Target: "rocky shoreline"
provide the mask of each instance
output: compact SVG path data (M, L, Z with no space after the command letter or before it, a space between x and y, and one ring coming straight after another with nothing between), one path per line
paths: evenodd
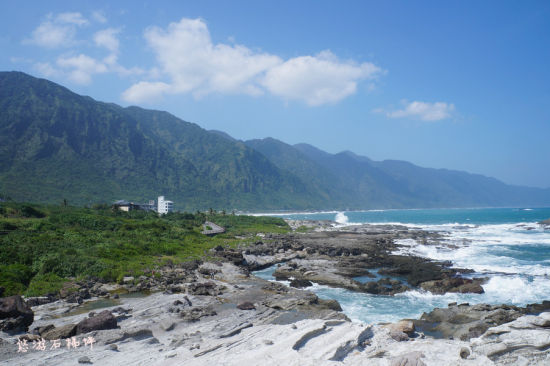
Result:
M393 254L399 247L397 240L412 239L425 244L439 245L440 234L394 225L364 225L338 229L326 222L292 223L295 228L306 226L315 230L281 235L269 234L260 237L252 244L235 249L215 248L212 252L213 260L169 265L151 276L127 277L118 284L101 283L96 280L74 281L56 296L26 299L26 303L15 297L1 299L0 308L0 365L73 365L78 363L108 365L194 364L247 365L339 365L435 365L548 364L550 360L550 301L528 306L449 304L448 308L436 309L418 319L389 324L365 324L352 322L343 314L337 301L321 299L306 289L314 283L377 295L392 295L412 289L421 289L435 293L456 292L482 293L485 278L470 278L471 270L451 268L451 263L431 261L423 258ZM250 272L278 264L274 274L277 279L290 281L291 287L257 278ZM359 282L356 277L374 277L371 281ZM57 340L60 348L52 347Z

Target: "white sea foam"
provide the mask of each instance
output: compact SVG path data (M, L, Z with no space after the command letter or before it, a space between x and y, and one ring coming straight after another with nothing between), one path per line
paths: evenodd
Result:
M335 220L338 224L342 225L346 225L349 223L349 219L344 212L339 212L337 213L336 213L334 221Z

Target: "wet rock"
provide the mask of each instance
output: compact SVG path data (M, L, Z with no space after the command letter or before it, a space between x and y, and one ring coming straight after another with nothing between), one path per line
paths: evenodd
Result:
M343 310L340 304L337 300L332 299L330 300L318 299L317 303L321 306L331 310L338 311L343 311Z
M304 288L309 287L313 285L311 281L304 279L294 279L290 282L290 286L292 287L299 288Z
M287 287L282 284L275 282L271 282L261 287L264 290L277 293L286 293L289 291L288 287Z
M0 330L10 333L15 333L28 330L28 328L32 323L34 319L34 314L31 308L25 302L22 297L18 295L8 297L0 298Z
M238 309L243 310L255 310L256 308L253 303L249 302L243 302L237 305L237 307Z
M87 318L83 320L77 324L76 334L88 333L89 332L95 330L113 329L117 328L117 321L115 317L112 313L107 310L105 310L92 317Z
M421 283L421 288L427 291L429 291L435 294L444 294L448 292L463 293L475 293L480 294L484 293L483 287L480 285L486 282L487 278L466 279L458 277L459 278L449 278L441 280L433 281L429 281Z
M483 334L491 327L514 321L523 315L526 310L514 306L502 305L494 305L480 304L471 306L466 304L462 304L446 308L437 308L429 313L424 313L419 320L413 320L417 330L430 334L433 334L440 338L467 340L478 337Z
M443 263L433 262L427 259L415 257L390 255L384 258L384 261L392 267L385 270L381 270L377 273L381 274L399 277L406 277L408 283L413 286L417 286L423 282L435 280L440 280L444 278L446 271L443 270L447 267L451 265L451 263ZM450 273L450 269L446 272Z

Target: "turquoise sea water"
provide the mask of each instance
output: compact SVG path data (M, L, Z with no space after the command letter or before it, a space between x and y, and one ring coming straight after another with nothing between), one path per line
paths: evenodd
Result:
M435 295L422 291L411 291L391 297L363 294L317 285L312 288L321 298L338 299L348 317L358 321L371 322L394 321L405 318L416 318L435 307L446 307L449 302L458 302L524 305L550 299L550 230L545 230L537 222L550 218L550 208L490 208L483 209L380 210L376 211L346 212L294 213L275 215L292 219L333 220L342 226L366 223L399 223L409 227L441 232L444 238L439 245L423 245L411 240L402 240L403 247L399 252L412 254L434 259L452 261L455 266L476 270L475 276L489 276L489 280L484 286L485 294L455 294ZM259 277L273 280L272 274L274 268L256 272Z

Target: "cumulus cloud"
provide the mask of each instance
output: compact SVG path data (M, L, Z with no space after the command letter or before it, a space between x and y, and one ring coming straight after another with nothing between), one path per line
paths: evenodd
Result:
M126 100L131 101L149 101L153 99L156 99L164 95L164 94L172 92L172 88L169 84L162 82L150 82L142 81L133 85L123 93L122 97Z
M32 33L29 39L24 40L24 42L38 45L43 47L50 48L66 47L71 46L75 43L75 36L77 27L85 26L90 22L79 13L61 13L54 17L51 13L48 15L46 20L39 25Z
M89 84L91 81L92 75L100 73L104 73L108 71L108 68L106 64L84 54L72 57L61 57L57 59L57 65L68 73L68 77L74 82L80 84Z
M342 62L333 54L329 51L324 51L315 56L303 56L290 59L268 70L262 84L273 94L288 99L301 100L312 106L336 102L343 99L356 92L358 81L375 77L383 70L371 63L358 64L352 61Z
M123 76L144 74L144 70L136 67L132 68L126 68L118 63L120 44L118 37L121 30L117 28L105 28L94 33L92 37L93 43L85 39L78 42L74 38L79 27L89 26L90 22L81 14L76 12L68 13L52 14L47 15L46 20L39 25L32 33L32 38L24 42L50 48L65 47L70 49L59 56L55 61L45 62L35 62L34 67L38 72L47 77L59 77L68 79L76 84L87 84L91 83L94 75L111 72ZM94 57L78 51L76 46L82 45L93 46L108 51L107 55L100 57ZM107 20L98 12L93 12L92 17L96 22L103 23Z
M133 85L123 94L123 98L130 102L143 102L154 96L165 94L192 93L196 98L212 93L258 95L268 92L287 100L300 100L312 106L336 102L356 92L358 81L375 78L383 70L370 63L359 64L352 61L341 61L328 50L314 56L303 56L285 60L276 55L252 50L244 45L214 44L212 40L206 24L203 20L183 18L178 22L170 23L167 28L153 27L147 29L143 35L155 55L159 65L158 72L168 82L158 82L142 81Z
M26 41L43 47L52 48L56 48L62 46L67 46L73 43L74 39L75 31L74 27L66 25L61 25L55 24L49 21L46 21L39 25L32 33L32 37Z
M212 92L258 94L262 92L257 83L257 77L269 68L282 62L279 57L263 53L256 53L245 47L239 45L233 46L222 44L213 45L206 23L199 19L184 19L177 23L171 23L166 30L155 26L145 30L145 38L149 45L155 52L160 68L171 80L171 88L173 92L180 93L193 92L197 97ZM140 83L139 88L145 88L150 87L157 90L156 83Z
M386 115L390 118L398 118L413 117L425 121L437 121L450 118L455 109L454 104L442 102L429 103L427 102L414 101L409 103L404 102L405 105L403 109L387 112Z
M93 38L96 45L100 47L104 47L113 53L118 53L119 47L119 41L117 36L120 31L119 29L111 28L106 29L102 30L95 33Z

